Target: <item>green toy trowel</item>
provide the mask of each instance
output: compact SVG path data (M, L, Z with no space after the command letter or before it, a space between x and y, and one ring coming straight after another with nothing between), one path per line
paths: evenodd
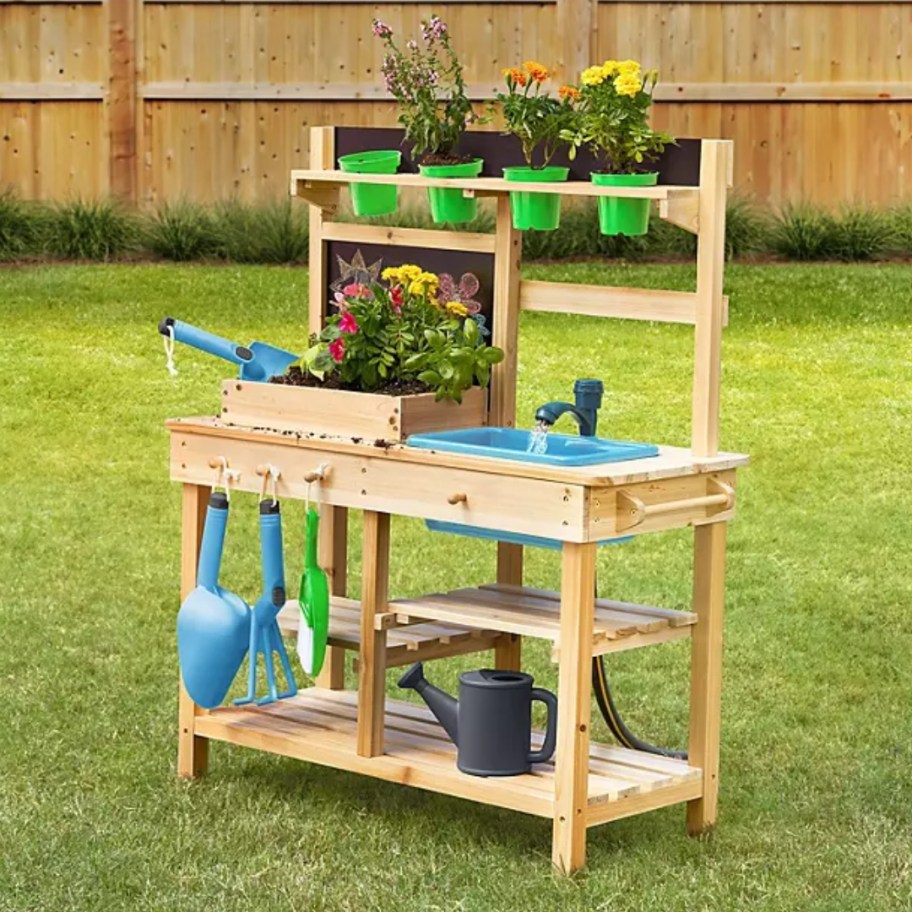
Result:
M300 583L299 604L301 615L298 629L297 650L302 666L307 674L314 676L320 672L323 664L327 645L329 622L329 589L326 574L317 563L317 551L319 527L319 512L312 508L307 509L305 532L304 567Z

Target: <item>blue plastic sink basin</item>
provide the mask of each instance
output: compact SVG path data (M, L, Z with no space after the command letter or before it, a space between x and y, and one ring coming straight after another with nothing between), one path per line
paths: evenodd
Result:
M650 444L548 433L547 438L547 450L541 454L527 452L531 434L529 430L493 427L479 427L411 435L407 439L407 444L412 447L538 464L561 466L578 466L602 464L658 456L658 447Z

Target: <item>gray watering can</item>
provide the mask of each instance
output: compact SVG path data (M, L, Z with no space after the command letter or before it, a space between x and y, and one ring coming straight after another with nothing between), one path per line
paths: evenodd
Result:
M427 681L424 676L422 663L417 662L399 679L398 686L404 689L413 689L420 695L457 747L457 767L464 773L481 776L511 776L529 772L533 763L547 762L554 753L556 737L557 699L553 693L533 686L533 676L519 672L500 670L480 670L465 672L459 678L459 702ZM543 702L548 710L545 738L541 750L531 751L531 705L534 700Z

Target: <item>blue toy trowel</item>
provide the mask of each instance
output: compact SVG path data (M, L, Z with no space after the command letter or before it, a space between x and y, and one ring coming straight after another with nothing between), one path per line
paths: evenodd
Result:
M259 341L252 342L247 346L237 344L193 325L166 316L159 324L158 329L163 336L171 336L176 342L180 342L239 365L239 380L267 382L270 377L283 374L300 356L293 353Z
M246 696L235 700L237 705L254 702L261 705L295 695L298 690L276 618L284 604L286 596L280 507L277 501L262 500L259 506L259 520L261 539L261 557L264 588L262 594L253 607L250 617L249 636L249 667L248 690ZM261 653L264 660L268 692L264 697L256 699L256 685L258 662ZM279 694L277 687L273 654L278 654L286 680L286 689Z
M207 709L214 708L222 703L248 651L251 609L240 596L220 586L218 582L229 508L227 495L217 492L211 494L207 511L197 573L197 585L181 605L177 621L177 636L180 667L184 686L195 703Z

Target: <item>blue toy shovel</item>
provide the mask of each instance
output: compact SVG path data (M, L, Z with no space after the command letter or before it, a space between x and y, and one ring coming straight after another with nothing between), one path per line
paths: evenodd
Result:
M295 695L297 687L276 618L285 601L285 587L281 516L278 501L262 500L260 504L261 559L264 588L262 594L253 607L250 618L249 635L249 666L248 689L246 697L233 700L236 705L254 702L261 705ZM259 654L263 655L269 695L256 699L256 683ZM287 689L278 693L274 664L274 653L278 654L286 678Z
M259 341L254 341L248 346L239 345L200 328L167 316L160 321L158 329L163 336L171 336L174 340L191 346L235 364L239 365L239 380L267 382L270 377L283 374L291 364L298 360L299 356L293 353Z
M197 585L181 606L177 620L177 636L180 667L185 688L195 703L207 709L214 708L222 703L247 653L251 610L247 603L236 594L219 586L218 581L229 508L227 495L217 492L211 494L207 511L197 573Z

